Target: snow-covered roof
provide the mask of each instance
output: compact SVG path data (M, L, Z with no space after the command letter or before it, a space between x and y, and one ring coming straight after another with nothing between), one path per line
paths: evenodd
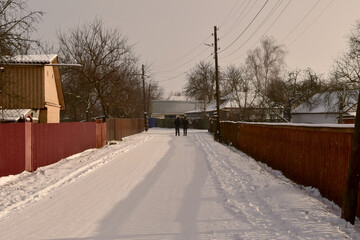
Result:
M5 110L0 110L0 121L9 122L13 122L17 121L22 117L27 115L31 110L32 109L3 109Z
M352 107L348 105L354 106L357 103L359 91L355 90L349 91L342 91L332 92L318 93L313 96L309 101L311 103L304 103L300 105L292 111L292 114L308 113L312 114L317 113L334 113L339 112L339 98L340 94L346 98L345 102L349 103L345 106L344 112L348 111Z
M10 57L5 57L0 63L8 63L17 64L49 64L53 62L56 59L57 55L55 54L45 54L41 55L18 55Z
M220 98L220 102L221 102L219 107L220 109L231 108L240 108L246 106L250 106L255 107L259 105L261 101L261 99L259 95L255 94L255 92L251 91L247 92L234 92L224 96ZM206 112L209 112L216 111L216 100L212 100L207 106L206 108ZM196 110L187 112L188 113L204 112L202 111L204 110Z

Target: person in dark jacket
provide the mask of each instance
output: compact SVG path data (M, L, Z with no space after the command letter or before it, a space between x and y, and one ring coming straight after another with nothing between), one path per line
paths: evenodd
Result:
M184 117L183 121L182 119L183 131L183 135L186 136L187 136L187 130L189 123L186 117Z
M175 128L175 134L176 136L180 136L180 126L181 122L179 117L178 116L174 122Z

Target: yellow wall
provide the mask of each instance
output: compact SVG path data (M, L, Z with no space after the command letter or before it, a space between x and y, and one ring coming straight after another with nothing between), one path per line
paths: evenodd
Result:
M44 77L45 97L45 103L48 104L55 105L53 106L59 105L59 101L57 93L57 89L56 87L54 71L53 67L49 66L45 66L44 69Z
M41 123L59 123L60 121L60 109L59 107L47 106L46 107L46 108L40 110L39 121Z
M60 109L59 107L47 106L47 123L59 123L60 121Z

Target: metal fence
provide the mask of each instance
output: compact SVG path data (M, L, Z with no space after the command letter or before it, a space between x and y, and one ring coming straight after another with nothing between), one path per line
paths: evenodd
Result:
M29 149L25 149L25 135L29 136L29 133L26 133L25 128L26 124L0 124L0 177L4 176L17 174L25 170L25 159L26 151L29 151Z
M107 139L114 140L134 134L144 131L144 119L108 119L106 124L100 121L92 122L84 122L44 124L22 123L0 124L0 176L14 175L25 171L34 171L39 167L55 163L64 158L91 148L100 148L106 145Z

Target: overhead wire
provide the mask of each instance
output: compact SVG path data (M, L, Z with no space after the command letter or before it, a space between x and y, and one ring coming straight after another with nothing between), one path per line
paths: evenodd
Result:
M282 10L278 15L274 21L272 23L266 30L263 34L259 39L259 40L254 42L252 46L249 48L251 49L255 47L255 46L267 33L275 24L278 20L283 14L288 7L292 1L293 0L289 0L287 4L286 4ZM230 61L228 62L232 62L236 61L242 57L247 53L245 52L238 57L237 58Z
M249 14L254 6L255 6L256 2L257 1L253 1L253 4L248 10L247 9L249 5L251 1L249 0L236 20L231 27L229 31L224 34L223 37L224 38L235 30L237 25ZM247 12L246 13L243 17L243 13L247 10ZM245 0L242 5L239 7L241 8L245 2Z
M244 31L226 48L221 52L223 52L224 51L236 42L255 20L264 8L268 2L270 0L266 0L262 7L255 16ZM209 38L211 36L209 36L188 53L169 64L170 66L182 60L190 55L196 50L202 46ZM176 69L181 67L187 64L203 54L207 49L204 49L204 51L202 51L198 54L180 65L175 66L171 68L165 68L168 70ZM226 18L224 19L223 24L225 24L232 19L234 15L232 15L232 13L236 7L238 5L239 1L237 1L230 11ZM186 74L188 72L185 72L178 74L175 76L165 79L161 80L157 80L158 82L162 82L162 83L170 81L178 78ZM232 28L228 34L233 31L234 28L238 23L241 18L247 7L251 1L248 1L246 8L245 8L232 26ZM245 16L248 14L255 4L253 4L248 11ZM172 72L170 71L157 71L153 73L168 72ZM204 61L208 60L212 55L209 55ZM246 2L243 2L240 7L241 8L244 4ZM177 83L175 84L179 84L181 83Z
M247 43L248 43L251 38L257 33L274 13L279 7L282 4L283 0L278 0L277 2L269 12L265 18L263 20L258 26L254 32L237 48L231 53L223 57L226 58L232 55L239 50Z
M163 80L156 80L159 82L164 83L162 82L167 82L171 80L173 80L182 76L188 73L189 69L188 71L186 71L173 77ZM182 79L181 82L176 82L172 84L166 86L171 87L177 86L184 83ZM212 54L210 55L206 58L203 60L205 61L211 57L212 55Z
M333 3L336 0L332 0L323 10L307 27L289 44L288 43L288 47L292 46L292 44L298 40L299 39L300 39L303 34L318 20L325 12Z
M205 42L212 36L210 35L199 44L194 48L186 54L175 60L171 63L166 64L162 66L159 67L163 67L165 68L164 69L168 70L169 69L173 69L178 67L180 66L172 67L165 67L163 66L169 66L173 65L178 62L182 60L190 55L195 52L195 50L199 49L199 48L205 44L203 43L207 43ZM160 71L155 71L158 72Z
M172 72L171 70L179 68L187 64L192 61L196 58L200 56L206 51L209 50L206 48L198 54L180 65L170 68L166 68L167 71L156 71L152 73L155 73ZM178 62L188 56L196 50L201 46L205 44L206 42L210 37L209 35L206 39L205 39L198 45L188 53L175 61L171 63L172 65L177 62ZM159 82L167 82L173 80L182 76L186 74L186 72L182 72L182 73L176 75L172 77L163 79L164 80L156 80ZM232 8L231 10L223 22L224 24L231 19L231 15L239 1L240 0L238 0ZM204 59L205 62L211 55ZM243 5L242 3L241 7Z
M238 48L230 54L224 57L229 57L242 48L245 44L249 42L252 37L258 32L277 10L282 4L284 0L279 0L272 8L253 33ZM222 53L228 49L237 42L254 22L258 17L268 3L269 0L267 0L262 6L261 8L249 23L245 29L224 49L219 53ZM318 0L308 12L304 16L300 21L285 37L282 42L286 40L305 20L310 14L317 6L321 0ZM290 45L299 39L302 35L305 32L318 20L331 5L335 0L332 0L322 11L306 28L297 38L290 43ZM286 10L292 1L293 0L289 0L271 24L262 35L259 40L273 27ZM224 20L221 26L223 26L227 23L234 17L233 13L240 1L237 1L232 8ZM187 57L195 51L209 39L208 36L203 42L195 47L192 51L173 62L177 62ZM177 79L182 76L183 76L189 72L185 71L172 77L162 80L158 80L158 82L168 82L172 80ZM196 58L202 55L207 49L205 49L198 54L177 67L181 67L187 64ZM172 87L184 84L184 79L181 79L181 81L175 80L177 81L166 86L168 87ZM208 60L214 54L210 54L204 61ZM255 41L253 45L254 46L259 41ZM236 25L242 14L239 19L239 16L236 21ZM243 6L245 2L243 2L241 6ZM244 10L241 12L244 13ZM233 31L233 29L230 30Z
M286 36L281 42L282 43L284 43L285 40L299 27L311 12L313 11L320 1L321 0L318 0L308 12L304 16L299 22Z
M227 16L223 21L221 25L219 26L221 27L227 23L231 19L233 15L231 15L234 10L239 2L241 0L237 0L235 4L232 8L231 10ZM244 0L242 5L245 3ZM241 6L240 7L241 9Z
M261 8L254 17L244 30L238 35L234 41L230 43L227 47L218 53L221 53L225 51L231 47L247 30L259 15L265 7L269 1L270 0L266 0L266 1L262 6Z
M204 49L204 50L200 52L200 53L196 55L192 58L180 65L175 68L179 68L187 64L200 56L209 49Z

